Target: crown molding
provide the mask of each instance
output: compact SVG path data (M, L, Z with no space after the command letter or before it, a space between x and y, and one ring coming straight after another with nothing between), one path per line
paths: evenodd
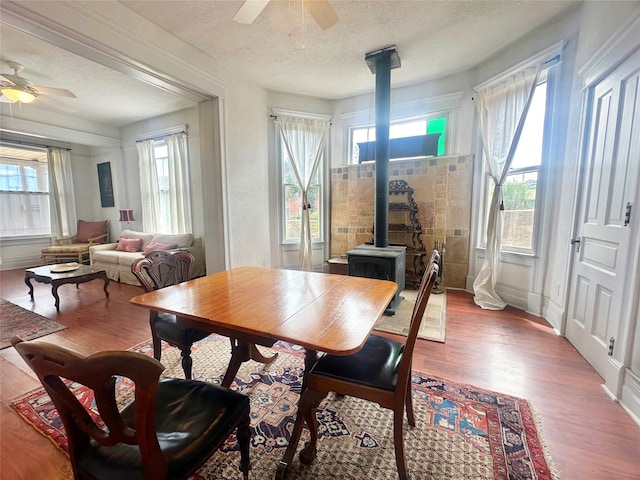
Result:
M211 65L211 58L166 32L118 2L67 2L57 1L35 2L17 2L4 0L0 5L0 24L8 25L62 48L161 89L199 103L213 97L225 97L227 85L195 65ZM161 49L156 39L161 36L163 40Z
M578 71L578 75L582 78L583 85L583 89L596 83L605 75L616 67L632 54L636 50L640 48L640 35L637 34L640 30L640 8L637 8L630 20L624 25L610 38L596 52Z
M32 121L16 118L10 118L0 115L0 122L3 130L14 134L25 135L32 138L43 137L48 140L61 141L68 143L99 147L112 148L120 149L121 145L120 138L110 137L102 135L85 132L68 128L54 126Z

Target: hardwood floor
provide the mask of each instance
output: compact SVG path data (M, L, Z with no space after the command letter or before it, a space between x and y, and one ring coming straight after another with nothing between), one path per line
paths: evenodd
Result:
M562 480L640 480L640 428L618 404L610 400L601 387L602 380L566 340L557 336L545 321L512 308L500 312L484 311L474 305L470 294L450 289L447 296L447 331L445 344L419 340L414 353L414 369L445 378L529 399L540 417L542 434ZM0 271L0 297L66 325L67 329L42 338L87 353L110 349L125 349L150 338L147 311L130 305L127 299L142 292L141 288L112 282L109 287L110 299L105 298L100 281L60 287L60 312L56 313L49 285L34 285L34 303L29 297L22 270ZM41 385L11 347L0 351L0 479L54 480L71 478L67 458L8 407L14 398Z

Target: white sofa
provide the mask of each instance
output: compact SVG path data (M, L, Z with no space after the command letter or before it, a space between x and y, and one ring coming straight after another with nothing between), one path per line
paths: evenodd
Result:
M144 257L143 251L152 240L158 242L168 244L177 244L176 250L185 250L191 253L195 258L192 277L194 278L206 275L204 251L202 239L191 234L164 234L140 232L125 229L120 236L128 238L142 238L143 242L140 251L134 252L117 251L117 243L94 245L89 248L90 265L105 269L107 277L111 280L133 285L141 285L131 271L131 266L135 260Z

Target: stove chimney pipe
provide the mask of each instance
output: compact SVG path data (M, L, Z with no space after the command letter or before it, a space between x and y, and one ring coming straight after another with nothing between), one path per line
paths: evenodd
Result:
M374 233L374 246L379 247L388 247L389 243L388 234L389 176L390 142L389 136L390 122L390 70L400 67L400 59L395 46L391 46L365 54L365 60L370 69L376 76L375 107L375 127L376 131L375 152L375 165L376 169L375 180Z

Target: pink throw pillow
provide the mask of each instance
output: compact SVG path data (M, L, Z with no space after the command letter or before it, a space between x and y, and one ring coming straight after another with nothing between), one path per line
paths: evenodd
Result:
M177 244L170 244L166 243L158 242L152 240L143 251L143 254L146 255L154 251L165 250L169 250L177 248Z
M121 236L118 242L116 249L117 251L132 252L138 252L142 249L143 239L141 238L129 238Z

